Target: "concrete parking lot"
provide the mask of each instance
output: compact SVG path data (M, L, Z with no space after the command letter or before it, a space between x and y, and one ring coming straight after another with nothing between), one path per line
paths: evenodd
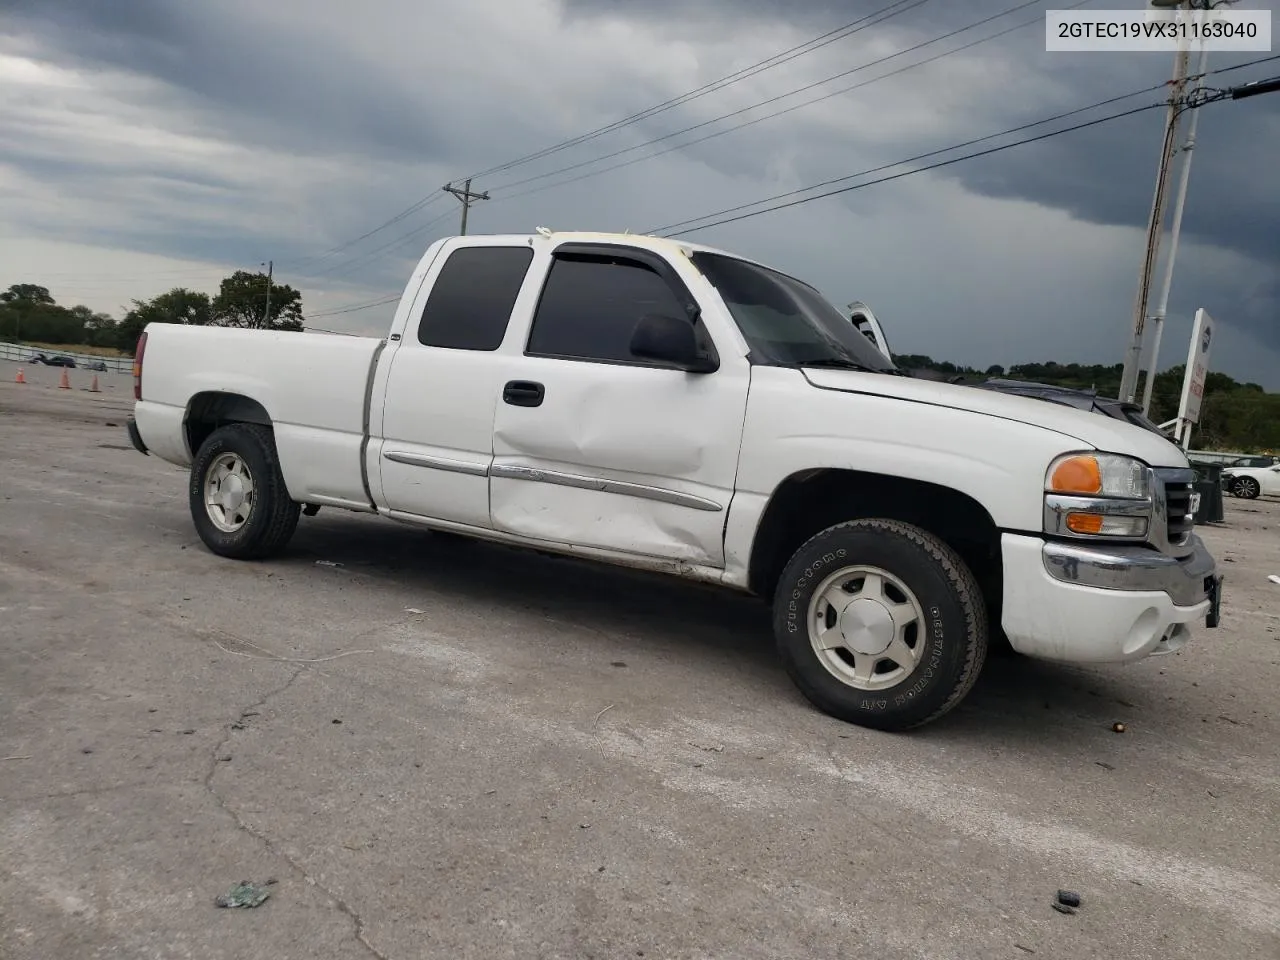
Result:
M446 538L381 520L327 511L303 520L286 558L259 564L221 560L202 548L189 521L184 471L134 452L125 435L131 380L74 371L72 391L56 389L60 370L0 365L0 957L9 958L673 958L1045 958L1113 960L1280 957L1280 584L1280 502L1227 500L1227 523L1203 531L1227 573L1223 627L1198 633L1183 653L1128 667L1079 669L997 658L961 709L911 735L877 734L824 717L798 695L775 660L764 606L675 581ZM258 909L217 909L213 899L240 880L271 881L271 897ZM1082 893L1075 916L1050 909L1059 887Z

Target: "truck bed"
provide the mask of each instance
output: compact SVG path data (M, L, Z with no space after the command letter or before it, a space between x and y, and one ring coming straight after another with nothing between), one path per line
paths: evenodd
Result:
M163 324L150 327L145 350L142 396L135 413L141 438L157 454L187 465L193 456L183 423L189 406L218 403L220 394L235 394L253 399L273 425L281 464L293 500L369 507L361 459L368 391L375 355L382 342L380 338Z

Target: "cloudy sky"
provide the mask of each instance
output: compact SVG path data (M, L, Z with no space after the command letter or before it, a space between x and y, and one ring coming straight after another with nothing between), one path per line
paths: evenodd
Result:
M300 287L311 326L347 332L381 333L395 304L350 309L395 295L428 243L458 228L458 205L440 185L496 168L473 184L493 197L472 209L469 232L528 232L535 228L652 231L1141 91L1149 91L1027 131L838 184L849 185L1158 101L1173 64L1166 53L1046 53L1043 13L1073 0L638 0L207 0L195 4L162 0L0 0L0 283L44 283L63 303L83 303L119 316L124 305L179 285L214 291L221 275L273 259L278 280ZM977 365L1031 361L1120 362L1129 330L1164 116L1156 109L1013 149L685 235L771 263L812 282L837 304L864 299L885 322L892 349ZM1161 366L1182 362L1194 310L1203 305L1221 324L1213 366L1280 391L1280 93L1204 107ZM867 16L859 28L792 59L532 161L508 164L671 100ZM1280 74L1279 60L1210 77L1218 87ZM1210 70L1269 55L1215 52ZM1142 0L1092 0L1084 9L1140 8ZM1276 9L1280 0L1241 0L1236 9Z

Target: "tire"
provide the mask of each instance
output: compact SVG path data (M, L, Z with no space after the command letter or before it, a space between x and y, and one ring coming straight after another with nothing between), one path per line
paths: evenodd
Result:
M988 620L984 599L975 577L958 555L936 536L910 524L887 519L863 519L840 524L822 531L799 548L787 564L776 588L773 609L775 639L784 664L796 687L820 710L839 719L868 728L898 732L922 726L952 710L967 694L980 675L988 650ZM844 617L836 617L829 596L844 608ZM911 660L909 671L900 661ZM888 647L876 654L883 641Z
M1251 477L1239 477L1234 480L1231 488L1233 495L1239 498L1250 499L1256 499L1260 494L1260 483Z
M269 428L257 424L237 423L217 428L202 444L192 464L189 485L189 506L195 527L203 543L216 555L241 560L261 559L280 553L291 539L299 521L300 505L290 499L279 465L273 434ZM209 505L207 493L224 495L215 505ZM251 487L251 496L244 497L246 475ZM238 474L240 480L234 480L222 471ZM218 474L224 474L220 484L217 480Z

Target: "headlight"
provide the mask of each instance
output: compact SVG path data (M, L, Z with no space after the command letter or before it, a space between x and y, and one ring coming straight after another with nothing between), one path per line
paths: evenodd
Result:
M1070 454L1057 459L1051 466L1047 476L1046 491L1051 493L1136 499L1149 499L1151 494L1149 470L1145 464L1133 458L1111 454Z
M1045 482L1045 531L1049 534L1093 538L1141 539L1147 536L1153 511L1151 470L1143 463L1131 457L1104 453L1078 453L1061 456L1050 465Z

